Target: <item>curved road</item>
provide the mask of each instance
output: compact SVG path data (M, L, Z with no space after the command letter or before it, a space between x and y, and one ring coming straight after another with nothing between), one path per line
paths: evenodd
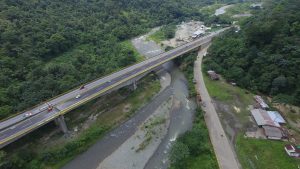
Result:
M206 105L201 108L206 112L204 118L205 116L205 121L208 129L209 131L210 138L213 145L214 151L216 155L220 169L239 169L239 164L234 152L227 138L220 121L209 94L206 88L203 77L201 67L202 59L206 52L208 47L207 48L200 51L199 51L197 60L195 63L194 71L195 75L194 75L196 82L196 88L198 92L201 96L202 100L202 102Z

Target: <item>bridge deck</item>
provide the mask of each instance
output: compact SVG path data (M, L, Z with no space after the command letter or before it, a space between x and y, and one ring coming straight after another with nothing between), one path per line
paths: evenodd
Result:
M47 110L41 110L47 105L43 104L38 106L29 111L23 113L13 118L0 123L0 149L6 145L39 127L51 121L59 116L64 114L94 99L107 92L112 90L118 86L124 83L144 74L169 61L177 57L198 47L211 41L212 37L216 36L224 30L220 30L212 34L183 45L176 48L167 52L160 54L154 57L114 73L110 75L97 80L85 85L85 89L76 89L70 92L60 96L47 102L55 107L51 112L47 112ZM23 115L28 112L32 112L34 114L29 118L25 119ZM79 94L82 96L79 98L75 98Z

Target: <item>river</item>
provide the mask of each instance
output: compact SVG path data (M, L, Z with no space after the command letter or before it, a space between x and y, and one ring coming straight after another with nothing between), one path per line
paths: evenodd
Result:
M85 152L78 156L62 168L65 169L96 169L104 160L117 151L129 138L133 136L137 129L155 110L158 106L172 96L174 97L172 107L169 113L170 115L170 122L167 127L167 131L160 143L150 155L148 154L149 159L144 168L149 169L156 169L154 168L164 169L168 168L169 164L168 158L171 145L179 135L185 132L192 127L192 123L196 104L192 101L188 99L188 92L187 81L183 74L171 61L163 65L164 70L171 78L170 85L166 87L147 105L137 112L132 118L113 130L91 147ZM164 51L156 44L152 41L147 41L146 35L145 35L132 40L133 44L140 53L148 58L150 58Z
M172 61L163 65L163 67L171 76L171 85L170 85L174 92L173 94L174 96L173 108L170 113L170 122L167 134L166 135L144 168L145 169L164 169L168 168L169 164L169 160L168 158L170 149L173 143L180 134L182 134L192 127L193 118L196 106L194 101L188 99L188 84L187 80L182 72L178 69L176 65ZM158 29L153 30L148 34L132 40L133 44L140 53L148 58L156 55L163 51L159 45L152 41L147 41L147 36Z

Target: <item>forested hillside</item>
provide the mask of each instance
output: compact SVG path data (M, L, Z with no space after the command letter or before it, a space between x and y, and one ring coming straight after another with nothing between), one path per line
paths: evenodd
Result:
M252 17L242 24L241 29L237 34L233 29L223 36L215 40L209 52L209 58L206 63L206 69L213 69L225 76L228 81L234 81L240 86L269 95L274 96L274 100L291 103L296 105L300 105L300 10L300 0L279 0L277 1L267 1L261 11L256 15Z
M121 42L145 32L150 28L172 22L176 23L188 19L202 19L203 17L199 12L200 7L205 5L212 4L214 0L134 0L54 0L2 0L0 6L0 119L6 117L15 112L20 111L59 94L81 84L133 63L137 61L131 48Z

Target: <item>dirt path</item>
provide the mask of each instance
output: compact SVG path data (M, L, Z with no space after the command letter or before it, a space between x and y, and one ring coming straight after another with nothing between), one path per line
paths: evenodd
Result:
M205 121L208 128L210 137L219 165L220 169L239 169L239 164L234 152L227 138L222 126L219 118L216 111L211 99L205 86L204 80L202 75L201 66L203 56L206 52L208 47L204 49L200 51L199 50L197 61L196 59L194 70L194 76L197 83L196 84L196 89L200 94L203 102L205 106L201 107L205 112Z

